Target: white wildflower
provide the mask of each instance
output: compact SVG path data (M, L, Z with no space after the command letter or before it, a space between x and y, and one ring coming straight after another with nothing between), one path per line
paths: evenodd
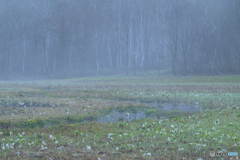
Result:
M91 150L91 146L88 146L86 147L89 152Z
M178 151L183 151L184 149L185 148L181 148L180 145Z
M62 146L61 146L56 149L62 149L64 147Z
M47 145L43 140L42 143L43 145Z
M144 153L143 156L151 156L151 153Z
M20 152L16 152L16 155L19 156L20 156Z

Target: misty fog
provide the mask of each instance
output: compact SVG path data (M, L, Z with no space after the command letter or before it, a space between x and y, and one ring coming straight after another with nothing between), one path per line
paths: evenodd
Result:
M166 160L193 159L197 160L214 159L240 159L238 154L240 147L240 0L0 0L0 160L39 159L57 160L66 159L89 159L100 160L119 159L150 160L157 159Z
M234 0L117 0L1 0L0 5L0 78L6 80L10 79L27 77L58 78L93 76L107 74L115 75L120 73L127 75L149 74L149 71L155 70L160 74L165 71L174 75L239 73L240 67L240 1Z

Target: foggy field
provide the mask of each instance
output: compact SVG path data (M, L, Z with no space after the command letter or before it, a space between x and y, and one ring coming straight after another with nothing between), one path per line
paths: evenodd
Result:
M185 159L210 159L209 151L240 152L240 146L240 108L240 76L187 76L183 77L177 76L134 76L130 77L124 76L114 77L87 78L41 81L0 81L0 143L1 147L0 154L0 159L50 159L104 159ZM110 123L101 123L105 121Z
M210 152L240 152L240 10L240 0L20 0L0 0L0 159L9 160L27 159L60 160L82 159L97 160L113 160L117 159L128 160L136 159L143 160L176 160L180 159L189 160L227 159L231 157L211 157Z

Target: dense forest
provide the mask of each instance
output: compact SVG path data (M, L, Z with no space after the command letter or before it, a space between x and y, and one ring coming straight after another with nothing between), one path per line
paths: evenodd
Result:
M240 0L234 0L116 0L6 0L0 0L0 79L9 79L23 77L60 77L64 78L74 76L100 75L107 71L110 74L123 73L127 75L146 74L153 70L158 71L159 75L163 70L168 70L174 75L240 73Z

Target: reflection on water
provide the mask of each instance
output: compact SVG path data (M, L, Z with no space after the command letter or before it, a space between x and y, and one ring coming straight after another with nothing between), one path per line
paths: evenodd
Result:
M129 122L135 119L142 119L146 118L145 114L144 112L132 113L127 112L121 113L114 111L112 112L107 116L98 120L98 122L118 122L124 120L122 121Z
M126 112L121 113L114 111L108 115L104 117L99 119L98 122L105 123L113 122L117 122L122 121L129 122L135 119L141 119L148 118L143 111L140 111L136 113ZM162 104L162 105L158 103L157 103L146 104L149 105L150 105L156 108L157 109L165 111L172 110L186 111L189 112L194 111L198 111L201 109L197 106L193 106L187 105L183 103L174 104L166 103Z

